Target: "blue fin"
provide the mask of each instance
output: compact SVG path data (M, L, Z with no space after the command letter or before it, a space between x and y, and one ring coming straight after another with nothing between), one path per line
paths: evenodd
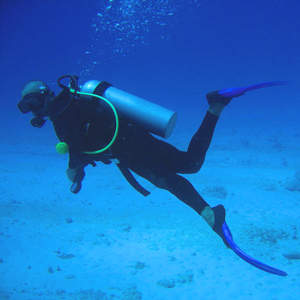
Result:
M233 240L231 232L226 223L227 222L224 222L222 228L225 237L233 251L241 258L248 263L252 265L257 268L267 272L270 273L281 276L286 276L289 275L285 272L267 265L251 257L244 252L237 246Z
M254 90L262 88L274 86L283 85L290 83L292 83L288 81L273 81L269 82L265 82L252 85L244 87L233 87L221 90L218 92L221 96L226 97L236 97L241 95L248 91Z

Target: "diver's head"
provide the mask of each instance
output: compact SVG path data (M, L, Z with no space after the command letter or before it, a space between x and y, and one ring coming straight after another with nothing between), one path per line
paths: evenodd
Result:
M32 112L35 117L31 120L31 124L35 127L42 127L45 122L45 117L49 116L51 108L51 101L55 96L53 90L52 92L45 82L38 80L31 80L24 85L22 89L22 100L18 103L18 107L21 112L24 113Z

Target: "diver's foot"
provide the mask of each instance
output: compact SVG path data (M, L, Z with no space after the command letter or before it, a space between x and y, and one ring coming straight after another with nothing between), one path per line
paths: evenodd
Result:
M209 105L220 104L224 106L228 105L232 99L234 97L225 97L221 95L218 92L220 91L214 91L212 92L211 92L206 95L206 99L207 99Z
M214 212L214 220L213 231L215 231L222 239L225 245L229 248L230 248L230 246L225 237L223 232L222 227L225 221L226 213L225 209L223 205L219 205L215 207L211 207Z

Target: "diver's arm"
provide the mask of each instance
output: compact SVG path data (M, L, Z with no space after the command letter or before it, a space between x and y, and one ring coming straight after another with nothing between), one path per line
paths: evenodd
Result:
M80 159L75 155L73 153L73 155L69 153L69 161L68 168L66 171L67 176L72 183L70 190L72 193L77 194L81 189L82 184L80 183L84 180L85 174L84 169L86 165L82 163Z
M67 175L70 181L72 182L71 189L70 189L72 193L76 194L80 191L81 187L81 183L83 180L85 176L84 168L88 165L91 164L93 167L96 166L94 160L90 158L90 157L83 154L78 153L74 153L71 151L69 151L69 161L68 168L66 172Z
M76 194L80 191L82 186L82 182L85 176L85 173L83 168L81 169L72 169L68 168L67 170L67 174L68 178L72 181L72 184L70 190L72 193Z

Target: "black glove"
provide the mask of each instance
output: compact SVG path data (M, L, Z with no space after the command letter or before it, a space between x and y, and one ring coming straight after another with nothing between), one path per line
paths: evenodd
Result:
M71 186L70 191L75 194L76 194L80 191L82 186L82 182L85 176L85 173L83 169L77 169L76 171L76 175L74 176L73 183Z

